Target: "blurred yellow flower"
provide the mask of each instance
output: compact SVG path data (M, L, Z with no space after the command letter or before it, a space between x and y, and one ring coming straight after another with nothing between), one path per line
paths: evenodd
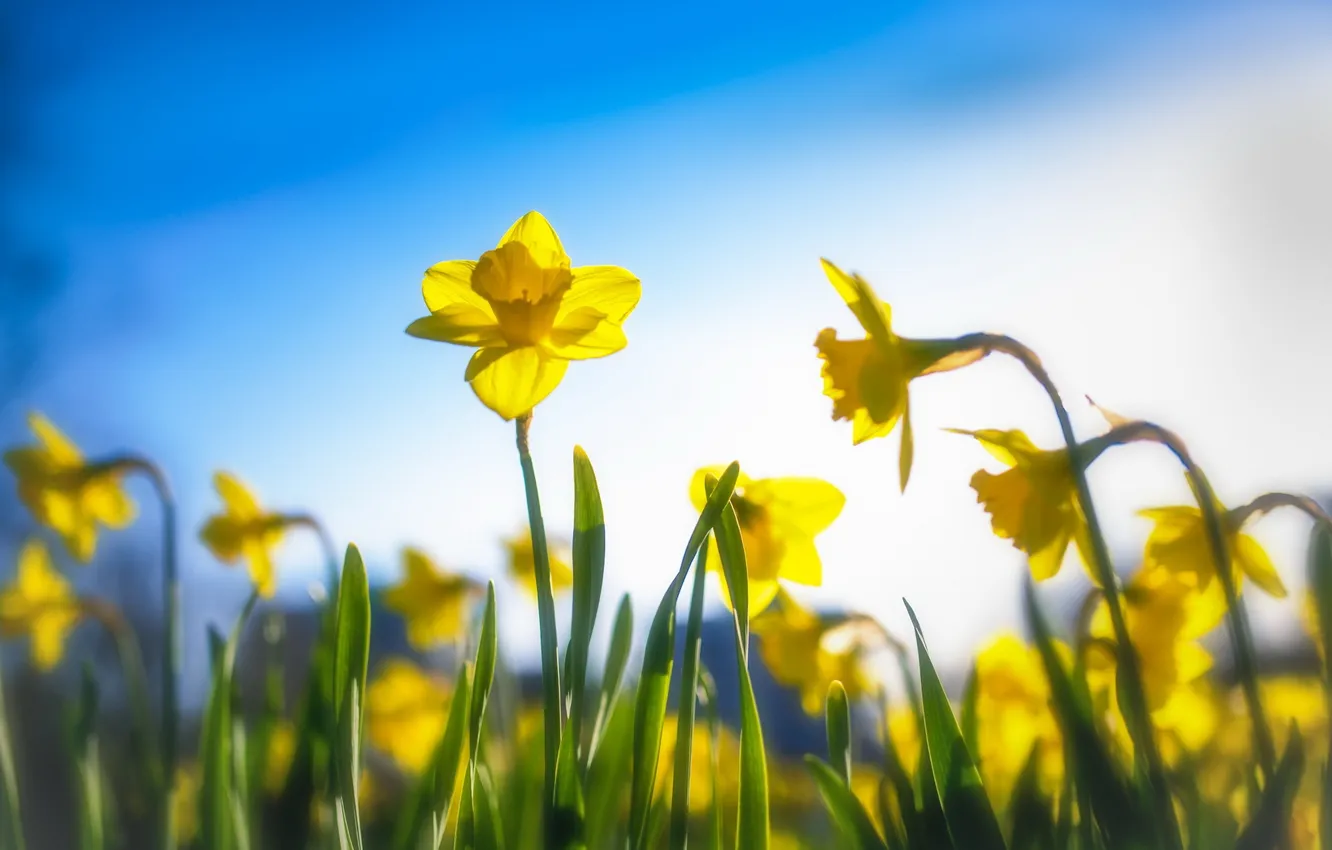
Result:
M978 653L975 663L977 703L979 766L986 789L999 807L1010 796L1019 775L1034 748L1038 748L1038 773L1045 788L1056 789L1063 776L1064 756L1058 723L1051 709L1048 682L1038 651L1011 634L1003 634L993 639ZM1067 656L1067 650L1061 644L1058 649Z
M908 706L899 706L889 711L888 724L888 734L903 770L909 775L914 775L921 755L921 747L920 726L915 712Z
M427 764L445 726L452 690L446 682L429 674L411 661L403 658L390 658L382 663L366 690L366 735L371 744L394 760L402 769L412 774L419 774Z
M122 486L123 469L86 464L80 450L44 416L36 412L29 414L29 423L38 443L5 451L4 460L16 477L19 498L39 522L53 529L62 539L72 555L81 562L88 562L94 555L98 524L117 529L127 527L136 516L137 508Z
M173 811L173 835L177 845L181 846L190 845L199 833L199 796L202 786L202 781L197 763L177 768L176 778L171 790L171 804Z
M1224 595L1216 576L1215 563L1208 540L1201 510L1195 506L1175 506L1144 510L1139 513L1154 523L1145 545L1143 560L1144 569L1158 568L1171 571L1202 592L1215 594L1223 606ZM1237 589L1246 575L1265 592L1276 598L1285 598L1287 591L1271 560L1261 545L1251 536L1243 533L1225 509L1218 504L1225 528L1227 548L1232 562L1232 571ZM1217 606L1215 625L1224 613L1224 607Z
M741 531L749 580L749 602L751 619L762 612L778 593L778 578L809 586L822 585L822 564L813 539L829 527L842 511L846 498L837 488L825 481L813 478L781 478L753 479L741 472L731 500ZM691 479L689 494L695 509L701 511L706 503L705 479L709 474L719 478L725 467L709 466L698 470ZM708 569L722 575L722 565L715 539L709 538ZM723 579L723 596L729 607L731 597Z
M569 361L603 357L624 349L627 341L621 325L640 300L641 282L625 269L613 266L573 266L554 230L542 214L532 211L521 217L504 235L495 249L484 253L478 261L454 260L437 263L426 272L421 289L430 315L412 322L406 332L415 337L477 348L464 374L480 401L508 421L527 414L559 385Z
M698 814L710 811L712 796L711 761L713 756L711 736L707 724L701 721L696 721L691 742L689 809L692 813ZM723 809L735 806L739 785L739 740L735 733L723 724L720 730L718 756L718 798ZM673 781L675 753L678 729L678 715L670 714L665 720L662 730L661 745L657 768L656 788L668 795Z
M833 419L853 422L853 444L889 434L900 419L905 424L902 439L902 483L904 487L911 462L911 446L908 383L917 377L956 369L978 360L986 353L983 349L962 348L956 340L919 340L900 337L891 330L891 307L880 300L864 279L857 274L849 275L825 258L821 263L828 278L868 335L860 339L838 340L835 329L825 328L814 341L823 365L824 394L833 401Z
M829 687L834 680L841 681L850 699L857 699L873 691L874 682L864 662L868 639L878 641L879 635L865 636L858 633L859 620L839 623L826 622L816 614L802 607L786 591L780 591L776 604L754 620L753 631L758 641L759 653L776 682L799 691L803 709L813 717L822 714Z
M523 586L533 598L537 597L533 544L529 530L525 530L503 542L506 549L510 575ZM569 561L572 555L565 544L547 536L547 547L551 577L552 591L557 593L572 588L573 582L573 573Z
M1165 706L1178 689L1195 681L1211 668L1213 658L1193 639L1200 635L1197 624L1207 622L1213 602L1211 598L1199 596L1191 586L1166 570L1141 569L1123 592L1129 637L1138 654L1145 696L1150 710L1155 712ZM1115 682L1114 635L1108 607L1103 599L1092 617L1090 634L1100 641L1099 651L1088 652L1086 659L1087 675L1093 686L1111 693Z
M999 537L1011 541L1014 547L1027 554L1032 575L1038 582L1058 574L1070 542L1075 544L1086 566L1090 548L1087 525L1077 498L1075 481L1066 449L1040 450L1022 431L988 429L973 431L953 429L955 433L972 436L996 458L1010 468L997 475L984 470L977 471L970 481L979 501L990 515L993 531ZM1094 582L1097 578L1088 570Z
M214 474L214 487L224 503L222 511L209 517L199 533L202 542L221 561L230 565L243 556L247 564L251 579L259 595L266 598L272 597L276 588L276 574L272 551L282 542L285 530L292 522L288 516L263 509L252 492L236 476L220 471Z
M408 639L412 646L423 651L439 644L457 639L465 634L468 623L469 603L475 587L466 577L442 571L422 550L407 546L402 553L403 577L400 583L385 590L383 597L386 607L398 613L405 620Z
M29 638L33 663L39 670L50 670L62 659L66 637L81 617L80 603L70 584L54 567L47 547L37 538L27 542L20 551L14 583L0 591L0 636L7 639L25 636Z
M264 767L263 789L269 796L277 796L283 791L294 758L298 742L297 730L291 721L283 719L276 722L270 731Z

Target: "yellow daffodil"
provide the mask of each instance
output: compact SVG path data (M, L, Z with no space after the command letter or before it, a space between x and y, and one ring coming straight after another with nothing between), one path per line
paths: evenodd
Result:
M1144 569L1161 569L1170 571L1202 593L1216 596L1214 626L1224 614L1224 592L1219 583L1212 580L1216 577L1215 563L1201 511L1197 506L1176 506L1145 510L1139 513L1154 523L1146 542L1143 559ZM1218 505L1237 591L1244 576L1248 576L1261 590L1276 598L1285 598L1287 591L1268 554L1252 536L1242 533L1233 515Z
M33 412L29 417L29 425L37 439L37 444L8 450L4 456L5 462L16 476L19 498L38 521L58 533L72 555L81 562L88 562L94 555L98 525L120 529L128 526L136 516L137 507L122 487L123 469L87 464L80 450L44 416Z
M264 767L263 788L268 795L276 796L280 794L285 786L296 751L298 740L297 731L293 723L287 720L279 720L270 730Z
M171 790L171 804L173 811L172 825L175 842L178 846L189 846L199 834L199 797L202 787L202 778L197 763L177 768L176 778Z
M451 697L451 689L444 681L432 676L407 659L391 658L382 663L366 690L366 724L367 736L372 745L389 756L405 771L417 775L425 767L444 728Z
M387 589L383 597L386 607L398 613L405 620L408 639L412 646L423 651L439 644L457 639L465 633L468 623L469 604L476 586L465 577L443 571L421 550L407 546L402 553L403 577L400 583Z
M1090 556L1089 531L1076 494L1076 487L1067 449L1041 450L1020 430L986 430L970 431L952 429L956 432L974 437L996 458L1010 468L997 475L982 469L976 472L970 482L979 502L990 515L993 532L1027 555L1033 577L1040 582L1058 573L1070 543L1076 545L1085 566Z
M563 377L569 361L604 357L623 349L627 343L622 324L641 298L641 281L624 269L613 266L573 266L554 230L542 215L534 211L523 216L504 234L496 248L483 254L478 261L454 260L438 263L426 272L421 289L430 315L412 322L406 332L415 337L477 348L464 374L480 401L508 421L525 415L554 390Z
M0 638L29 637L33 664L40 670L50 670L62 659L67 636L79 621L81 614L80 603L69 582L55 569L46 546L40 540L34 539L26 543L20 552L14 584L0 591Z
M689 808L692 813L699 814L709 811L713 792L711 774L712 747L711 734L706 723L700 721L695 724L691 741ZM738 763L739 739L729 727L722 725L719 737L718 764L718 797L724 809L734 805L737 798L739 783L739 767ZM673 714L666 717L662 730L660 754L657 765L656 787L666 789L673 787L674 759L678 730L678 715Z
M874 683L864 663L864 655L868 648L866 639L851 634L856 622L831 623L799 605L787 592L781 591L775 605L754 620L753 631L758 640L759 653L776 682L799 691L803 708L810 715L821 715L830 684L835 680L841 681L849 698L855 699L873 691Z
M533 544L529 531L524 531L504 541L510 575L522 585L533 598L537 596ZM552 589L555 593L569 589L573 586L573 573L569 561L571 556L564 544L547 537L547 543Z
M833 419L853 422L853 444L889 434L900 419L903 423L901 473L903 489L910 471L912 446L908 391L910 381L921 376L958 369L985 356L986 350L965 346L956 340L918 340L897 336L891 329L891 307L882 302L859 274L848 274L826 259L821 262L828 279L859 321L867 336L859 339L838 340L835 329L825 328L814 341L823 365L824 394L833 401Z
M1010 633L993 638L978 654L975 663L978 729L978 761L986 789L997 802L1008 798L1022 769L1034 748L1038 748L1038 774L1046 787L1054 789L1062 776L1064 758L1057 720L1051 710L1048 681L1038 652Z
M219 560L231 565L239 558L246 560L251 579L259 595L268 599L274 594L276 587L276 572L273 560L273 550L283 541L285 529L293 522L289 516L265 510L251 491L237 477L225 472L217 472L214 476L214 486L223 503L222 511L210 517L200 531L200 539Z
M888 734L903 770L909 774L915 773L922 751L921 747L920 726L915 712L909 706L898 706L889 712L888 723Z
M1145 696L1150 710L1154 712L1166 706L1178 688L1194 682L1211 668L1213 658L1194 639L1200 635L1198 624L1209 620L1213 600L1198 595L1192 586L1166 571L1144 569L1137 574L1124 590L1128 633L1138 655ZM1100 643L1101 650L1089 653L1086 660L1089 681L1108 692L1114 688L1113 631L1108 608L1103 600L1092 618L1090 632Z
M778 593L778 578L809 586L819 586L822 582L822 564L813 539L829 527L840 513L845 503L844 495L831 484L815 478L782 478L752 479L741 472L731 501L740 526L749 580L749 602L751 618L760 614ZM725 467L716 466L698 469L690 484L690 499L696 509L701 511L706 503L705 479L709 474L719 478ZM707 568L722 575L722 566L715 539L710 539ZM730 604L729 592L723 580L724 599Z

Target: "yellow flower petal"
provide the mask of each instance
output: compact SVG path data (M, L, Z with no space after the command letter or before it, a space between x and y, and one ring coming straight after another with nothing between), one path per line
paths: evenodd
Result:
M488 301L472 287L472 277L478 262L470 260L450 260L435 264L425 274L422 281L422 295L428 310L432 313L451 308L466 308L489 318L491 324L495 324L495 316Z
M975 431L960 429L947 429L952 432L973 437L993 456L1001 462L1010 467L1026 462L1041 452L1021 430L980 429Z
M602 265L572 268L572 284L562 299L559 311L556 316L556 326L562 324L565 318L573 313L590 308L599 312L609 321L615 324L621 324L637 305L641 297L642 288L639 279L627 270L616 266Z
M783 555L778 574L781 579L808 586L822 586L822 564L812 537L793 535L785 538Z
M867 333L872 337L879 331L880 320L874 316L876 306L871 302L878 302L878 312L884 329L891 328L891 307L879 300L866 281L858 275L849 275L827 259L821 259L821 264L826 275L839 295L851 310Z
M449 307L431 315L414 320L406 329L407 334L417 338L454 344L479 347L492 347L505 344L499 325L494 320L466 308Z
M742 486L745 497L764 506L775 522L789 526L811 536L820 533L832 524L844 509L846 498L834 485L820 479L804 477L787 477L758 480Z
M34 665L39 671L48 671L54 668L63 657L66 640L69 632L77 622L77 614L71 610L48 613L34 621L31 634L31 655Z
M515 349L480 349L473 356L468 365L465 376L478 398L487 406L506 420L512 420L529 413L557 387L567 369L568 361L549 357L532 345Z
M55 464L68 467L83 465L83 456L75 444L70 440L48 419L40 413L32 412L29 416L29 425L44 450Z
M1244 534L1237 534L1231 543L1233 549L1232 556L1243 572L1263 591L1276 598L1286 598L1287 591L1281 578L1264 548L1251 536Z
M249 574L257 593L264 598L270 598L274 595L276 587L276 574L269 547L264 539L248 536L242 541L242 552L247 563Z
M247 520L257 518L262 512L258 502L254 495L240 480L230 473L220 471L214 474L214 487L221 498L229 515L238 520Z
M892 397L894 382L898 380L887 360L871 339L839 340L831 327L820 332L815 342L823 365L821 371L824 383L823 393L833 401L833 419L853 421L853 443L858 444L872 438L886 435L893 429L905 406L905 386L900 386L899 398ZM865 396L866 386L874 400L873 410Z
M719 464L702 467L695 472L691 479L689 487L689 498L695 510L702 511L706 504L707 499L706 488L706 480L709 475L719 480L727 467ZM741 470L737 479L736 490L741 491L752 483L752 479Z
M125 491L119 480L104 476L87 484L84 495L85 506L91 516L110 528L121 529L131 524L137 515L137 506Z
M515 241L524 245L539 264L550 267L569 264L569 259L556 232L544 216L537 211L530 211L515 222L506 232L497 245L497 249L502 248L507 244Z

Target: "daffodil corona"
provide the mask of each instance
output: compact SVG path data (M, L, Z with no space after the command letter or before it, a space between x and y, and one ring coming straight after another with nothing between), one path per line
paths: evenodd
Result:
M63 658L66 638L81 618L80 604L70 584L54 567L48 549L39 539L32 539L25 544L20 552L14 584L0 591L0 638L29 637L32 661L39 670L50 670Z
M95 551L98 525L119 529L127 527L136 517L137 508L122 486L123 468L88 464L77 446L40 413L29 414L29 425L37 439L36 444L8 450L3 457L16 477L19 498L39 522L56 532L76 559L82 562L90 561Z
M421 550L408 546L402 551L403 575L402 581L383 592L385 606L401 615L406 624L408 640L415 649L425 651L439 644L458 639L463 636L467 627L469 602L476 587L466 577L444 572Z
M1144 569L1160 568L1172 572L1200 592L1217 594L1224 605L1220 583L1212 581L1216 578L1216 564L1207 535L1202 512L1197 506L1177 506L1145 510L1140 513L1154 523L1146 542L1143 559ZM1226 538L1226 543L1237 590L1243 577L1247 576L1264 592L1276 598L1285 598L1287 591L1269 556L1255 538L1242 532L1233 514L1218 506ZM1217 621L1223 612L1218 608Z
M822 582L822 563L813 539L828 528L840 514L846 498L834 485L820 479L791 477L785 478L752 479L741 472L731 500L741 531L749 580L749 599L751 618L760 614L778 593L778 578L809 586L819 586ZM719 478L725 467L713 466L697 470L690 484L690 500L698 511L706 505L706 481L708 474ZM721 573L721 562L714 539L709 544L708 569ZM724 597L729 605L729 590Z
M267 598L274 594L277 580L272 551L283 541L285 531L292 523L292 518L286 515L265 510L251 491L237 477L225 472L217 472L214 476L214 486L223 503L223 511L210 517L200 531L200 539L219 560L230 564L243 557L247 563L251 579L260 596Z
M556 233L541 213L533 211L520 218L504 235L495 249L485 252L478 261L452 260L439 263L427 270L421 289L430 315L412 322L406 330L411 336L477 348L464 375L479 399L507 421L526 415L561 383L569 361L604 357L623 349L627 343L622 324L641 298L641 282L625 269L614 266L573 266Z

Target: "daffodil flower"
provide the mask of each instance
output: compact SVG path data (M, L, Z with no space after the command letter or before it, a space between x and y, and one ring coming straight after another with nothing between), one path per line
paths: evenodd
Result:
M1140 515L1152 521L1153 527L1146 541L1143 560L1144 569L1161 568L1179 575L1202 592L1220 592L1214 559L1201 510L1195 506L1172 506L1141 511ZM1233 515L1218 505L1218 513L1222 518L1237 591L1242 577L1247 576L1263 591L1276 598L1285 598L1287 591L1268 554L1252 536L1243 533Z
M604 357L623 349L628 342L621 326L641 296L641 281L624 269L614 266L573 266L552 226L535 210L521 217L504 235L495 249L485 252L478 261L454 260L438 263L427 271L421 288L430 315L412 322L406 332L415 337L477 348L464 375L481 402L508 421L526 415L561 383L569 361Z
M534 599L537 595L534 552L530 531L524 531L504 541L510 575L523 586ZM573 588L573 572L569 562L569 554L567 546L549 538L547 540L552 592L559 592Z
M776 682L799 692L803 709L812 716L821 715L830 685L834 680L841 681L849 698L855 699L873 692L874 682L865 664L866 641L854 639L845 629L846 622L828 621L802 606L783 590L778 596L776 603L754 621L754 633L758 640L759 654Z
M386 607L398 613L405 621L409 643L417 649L425 651L439 644L454 640L464 635L468 624L469 602L476 588L466 577L444 572L421 550L407 546L402 552L403 576L401 582L387 589L383 597Z
M799 477L752 479L741 471L731 500L741 531L749 580L749 600L751 619L761 613L778 593L778 578L809 586L819 586L822 582L822 564L813 539L829 527L840 514L846 498L835 486L820 479ZM726 467L710 466L697 470L691 481L689 493L692 504L700 512L706 504L706 480L709 475L719 478ZM710 539L707 569L721 574L722 567L715 539ZM730 596L723 580L724 599L730 605Z
M127 527L136 516L137 508L122 486L123 469L87 464L78 447L42 415L35 412L29 415L29 425L37 439L36 444L12 449L5 453L4 460L16 476L19 498L39 522L55 531L75 558L86 564L95 552L98 525L119 529Z
M998 801L1006 800L1011 794L1021 771L1034 748L1038 748L1038 776L1046 787L1057 788L1063 773L1062 740L1056 718L1051 710L1049 686L1038 651L1011 634L1001 634L988 642L976 656L975 673L978 758L986 790ZM1068 656L1067 648L1057 643L1056 651Z
M265 510L251 491L237 477L225 472L217 472L214 476L214 486L223 503L222 511L210 517L198 533L202 542L221 561L230 565L242 557L246 561L251 579L259 596L271 598L276 590L276 573L272 552L283 540L285 531L294 521L292 516Z
M1044 450L1037 448L1022 431L985 429L977 431L950 429L957 433L973 436L996 458L1010 468L997 475L982 469L976 472L970 482L979 502L991 516L992 529L997 536L1011 541L1014 547L1027 554L1032 575L1039 582L1058 574L1070 543L1075 545L1094 582L1097 578L1089 566L1091 555L1088 526L1078 500L1075 481L1067 449Z
M389 658L381 664L366 690L366 735L371 744L394 760L401 768L412 774L419 774L427 764L444 728L452 691L446 682L431 675L409 660L402 658Z
M821 262L828 278L867 334L866 338L839 340L834 329L825 327L814 341L823 365L824 394L833 401L833 419L853 422L853 444L889 434L900 420L903 425L900 466L901 485L904 490L912 462L913 442L910 419L908 385L915 378L960 368L982 358L988 350L967 345L963 340L922 340L900 337L892 331L890 306L879 299L870 286L859 274L848 274L826 259Z
M81 618L81 605L70 584L53 566L49 551L39 539L31 539L20 551L14 584L0 591L0 637L8 638L29 637L32 661L39 670L50 670L62 659L67 636Z

